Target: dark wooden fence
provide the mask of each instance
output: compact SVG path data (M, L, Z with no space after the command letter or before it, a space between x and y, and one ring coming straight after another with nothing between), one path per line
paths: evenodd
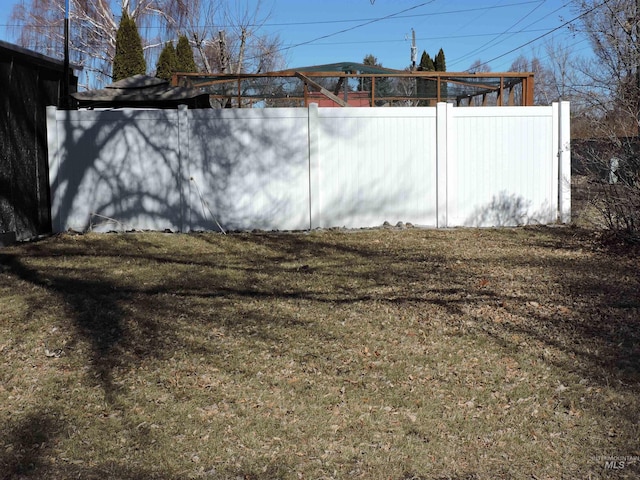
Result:
M63 62L0 41L0 233L13 232L18 240L28 239L51 231L50 202L46 124L46 107L50 105L60 106L62 86L64 75ZM77 78L71 77L71 92L77 89Z

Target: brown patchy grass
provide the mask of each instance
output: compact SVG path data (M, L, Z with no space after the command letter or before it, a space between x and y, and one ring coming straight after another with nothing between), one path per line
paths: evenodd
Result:
M145 234L64 235L0 250L0 478L245 479L454 479L639 478L640 452L640 263L634 255L613 255L594 247L591 232L572 228L526 228L495 230L382 230L235 234ZM605 468L609 456L624 457L624 468Z

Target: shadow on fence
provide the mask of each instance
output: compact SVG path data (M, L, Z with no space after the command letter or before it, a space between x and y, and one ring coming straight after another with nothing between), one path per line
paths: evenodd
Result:
M177 122L164 116L166 112L146 114L160 116L145 122L145 112L108 112L97 118L89 125L74 119L78 112L60 112L69 116L62 121L66 137L59 142L62 150L58 158L63 159L52 178L54 224L59 228L111 230L143 229L185 231L248 228L271 228L279 218L295 215L293 222L299 228L308 228L308 210L291 208L291 195L285 192L306 173L301 169L307 167L307 151L298 145L287 128L256 128L256 123L243 117L235 110L224 110L225 121L220 121L214 116L191 134L191 142L179 138ZM296 203L301 207L308 207L308 193ZM188 114L186 110L177 112L178 117ZM247 162L246 158L255 158L256 162ZM259 204L262 209L258 212L254 204Z

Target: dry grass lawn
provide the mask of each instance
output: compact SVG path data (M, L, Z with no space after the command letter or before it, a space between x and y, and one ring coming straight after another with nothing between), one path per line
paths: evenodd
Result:
M600 250L587 229L542 227L498 230L450 230L392 229L295 233L189 234L148 233L64 235L0 250L0 479L347 479L640 479L640 262L637 256Z

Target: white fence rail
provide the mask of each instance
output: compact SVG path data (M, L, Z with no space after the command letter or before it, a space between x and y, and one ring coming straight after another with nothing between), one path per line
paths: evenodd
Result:
M570 221L569 103L564 102L548 107L503 107L457 108L443 102L435 107L401 108L290 108L274 109L61 111L48 108L48 131L53 231L96 229L100 231L123 228L183 231L230 229L304 229L335 226L368 227L401 221L432 227L471 226L502 226Z

